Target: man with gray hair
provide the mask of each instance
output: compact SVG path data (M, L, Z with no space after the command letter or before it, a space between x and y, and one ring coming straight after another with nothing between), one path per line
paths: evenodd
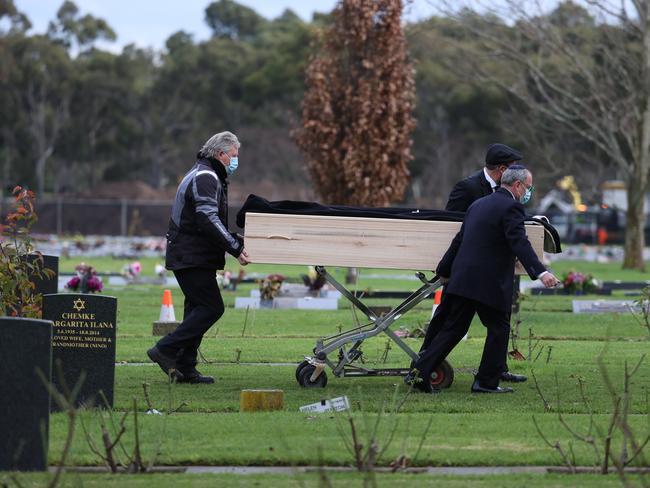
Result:
M451 211L466 212L470 205L478 199L492 194L499 188L501 177L507 168L523 158L522 153L518 150L501 143L493 143L488 146L485 157L485 166L480 170L456 183L449 195L445 210ZM448 310L446 297L446 293L443 291L440 304L438 305L427 329L420 351L425 350L435 338L440 329ZM506 360L504 362L504 370L501 375L501 381L520 382L528 380L525 375L510 373ZM514 276L513 291L519 292L519 276Z
M500 188L491 195L478 199L468 208L461 228L437 267L436 272L445 282L448 311L436 337L421 353L414 365L415 369L405 380L417 388L430 393L434 393L429 380L432 373L467 333L474 315L478 314L481 321L488 330L480 366L471 389L473 393L506 393L514 390L499 387L499 380L504 369L510 328L509 320L512 301L512 291L516 257L532 279L540 279L547 288L559 283L556 277L547 271L536 255L526 235L524 224L525 214L523 204L529 200L533 190L532 175L523 165L512 165L502 175Z
M155 346L147 351L149 358L160 366L165 374L172 374L177 382L196 383L214 383L213 377L203 375L196 370L198 348L205 333L224 313L224 306L216 278L216 271L224 268L226 251L235 257L242 266L248 264L248 256L241 237L228 231L228 208L227 197L228 179L238 167L238 155L240 144L236 136L230 132L220 132L208 139L198 153L196 163L180 182L172 209L167 236L166 268L172 270L185 296L183 321L175 331L162 338Z

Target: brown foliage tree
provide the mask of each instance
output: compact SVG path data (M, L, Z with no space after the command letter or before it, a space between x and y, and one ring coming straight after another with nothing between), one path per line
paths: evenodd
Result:
M306 74L307 89L302 106L302 127L294 133L297 143L306 156L313 185L322 199L330 203L372 206L386 206L403 198L409 175L407 164L412 157L410 135L415 126L413 114L415 91L412 67L407 54L405 38L401 22L402 0L341 0L333 12L333 22L324 34L321 48L311 61Z

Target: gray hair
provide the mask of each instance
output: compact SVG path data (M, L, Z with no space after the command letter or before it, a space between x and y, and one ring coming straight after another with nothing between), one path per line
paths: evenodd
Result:
M220 151L227 152L234 147L238 149L241 145L237 138L232 132L225 131L215 134L206 141L199 152L199 156L204 157L215 157Z
M516 182L514 181L519 181L525 184L527 178L530 173L528 169L521 165L513 165L508 168L503 174L501 178L501 184L511 186Z

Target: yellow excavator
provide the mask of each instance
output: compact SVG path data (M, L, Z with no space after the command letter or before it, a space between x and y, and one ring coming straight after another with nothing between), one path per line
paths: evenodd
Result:
M567 191L571 196L575 210L583 212L587 210L587 206L582 202L581 196L574 178L573 176L569 175L564 177L557 181L557 186L561 189Z

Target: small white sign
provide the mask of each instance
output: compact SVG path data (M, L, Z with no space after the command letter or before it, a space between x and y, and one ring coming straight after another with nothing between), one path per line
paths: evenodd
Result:
M349 401L347 396L343 396L327 400L322 400L319 402L299 407L300 412L315 413L319 413L335 411L341 411L350 409Z

